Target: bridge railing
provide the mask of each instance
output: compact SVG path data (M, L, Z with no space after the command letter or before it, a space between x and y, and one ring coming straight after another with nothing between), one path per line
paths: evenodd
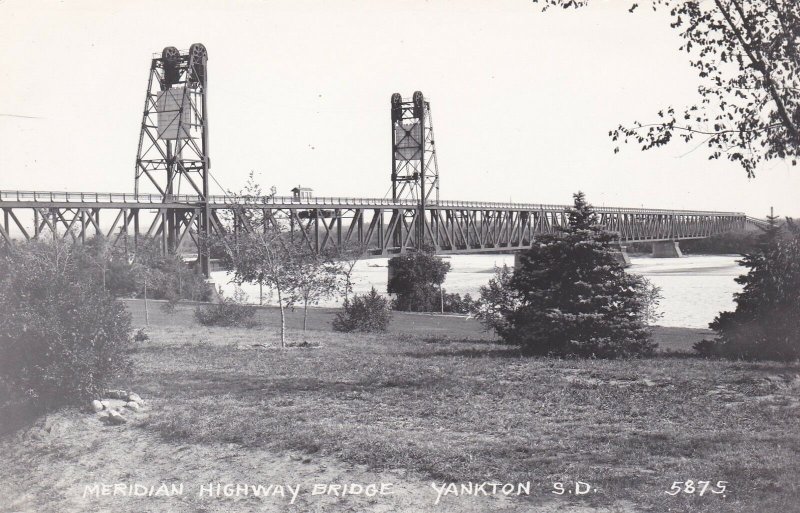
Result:
M404 206L415 207L419 204L413 200L396 200L381 198L337 197L321 197L299 198L292 196L208 196L208 203L218 205L291 205L330 206L332 207L350 205L365 206Z
M770 224L768 220L761 219L752 217L747 215L746 222L750 224L758 227L764 229L770 228Z
M124 204L147 203L156 204L165 202L161 195L155 194L111 193L85 192L34 191L0 191L0 201L5 202L65 203L120 203ZM170 201L178 203L195 203L199 202L199 197L194 195L170 195Z
M107 193L87 192L29 191L0 191L0 202L70 203L159 204L167 203L196 204L202 202L199 195L169 195L166 200L159 194ZM300 198L292 196L235 197L222 195L213 195L208 197L208 203L214 205L293 205L314 207L318 206L331 208L353 206L418 207L418 201L413 199L397 200L384 198L336 197L322 197ZM567 205L448 200L440 200L428 203L429 208L482 208L494 210L511 209L534 211L564 212L571 207ZM727 212L639 208L595 207L596 212L603 214L682 215L707 215L740 217L745 215L739 212Z

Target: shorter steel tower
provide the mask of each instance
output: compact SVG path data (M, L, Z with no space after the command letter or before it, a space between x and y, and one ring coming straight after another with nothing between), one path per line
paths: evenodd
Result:
M391 96L392 144L392 199L415 199L424 204L439 202L439 178L430 108L430 104L420 91L415 91L411 100L404 100L398 92Z
M413 200L419 204L416 219L415 246L419 248L425 243L426 206L438 204L439 198L439 176L430 108L430 104L420 91L415 91L411 99L403 99L399 93L392 94L391 100L392 144L392 170L391 175L393 200Z
M160 224L152 226L149 234L162 237L163 251L177 251L188 234L197 247L200 268L207 276L209 272L208 255L203 242L210 232L210 213L207 201L209 193L209 160L207 96L207 51L203 44L196 43L183 53L174 47L165 47L160 55L152 58L142 120L136 164L135 191L137 195L143 192L157 192L162 198L165 205L159 212ZM169 208L166 204L174 204L181 194L195 196L192 208Z

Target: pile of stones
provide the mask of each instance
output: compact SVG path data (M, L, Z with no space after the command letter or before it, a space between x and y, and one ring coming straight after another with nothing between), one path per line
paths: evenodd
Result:
M138 394L121 390L108 390L103 394L103 398L91 401L90 410L97 414L101 420L113 425L118 425L126 423L128 419L125 414L141 411L144 406L144 402Z

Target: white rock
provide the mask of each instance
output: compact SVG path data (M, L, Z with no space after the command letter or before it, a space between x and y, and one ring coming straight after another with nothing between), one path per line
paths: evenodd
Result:
M127 398L127 401L132 402L130 401L135 402L140 404L144 402L143 401L142 399L138 394L134 393L130 393Z
M116 409L118 410L125 407L125 406L128 401L124 400L114 399L109 399L107 400L106 400L108 404L107 409Z
M110 402L107 400L104 400L100 401L102 407L107 410L108 409L110 408Z
M109 414L108 419L110 423L118 425L127 422L127 419L115 410L109 410Z
M124 405L124 406L133 411L139 411L141 408L140 404L134 401L130 401Z
M92 400L91 403L91 407L92 411L96 413L101 411L105 408L101 401L97 400Z
M127 391L121 390L108 390L104 395L105 397L113 399L127 399L128 395Z

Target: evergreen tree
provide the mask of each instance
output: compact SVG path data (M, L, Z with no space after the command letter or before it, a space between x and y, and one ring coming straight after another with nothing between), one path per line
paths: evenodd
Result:
M790 220L787 226L788 230L784 230L778 225L776 216L768 216L769 225L761 236L756 251L743 256L739 263L750 271L735 280L744 287L735 296L736 309L732 312L721 312L709 326L719 335L712 347L712 352L730 358L792 360L800 356L800 231Z
M499 298L504 304L484 306L484 310L494 314L482 317L485 323L499 329L498 333L509 343L517 344L533 354L577 355L601 357L618 357L652 353L654 348L647 325L658 292L642 277L627 273L615 257L617 234L604 230L582 192L574 194L574 205L569 212L569 224L558 233L536 236L530 249L523 253L511 277L505 276L482 291L482 299Z

